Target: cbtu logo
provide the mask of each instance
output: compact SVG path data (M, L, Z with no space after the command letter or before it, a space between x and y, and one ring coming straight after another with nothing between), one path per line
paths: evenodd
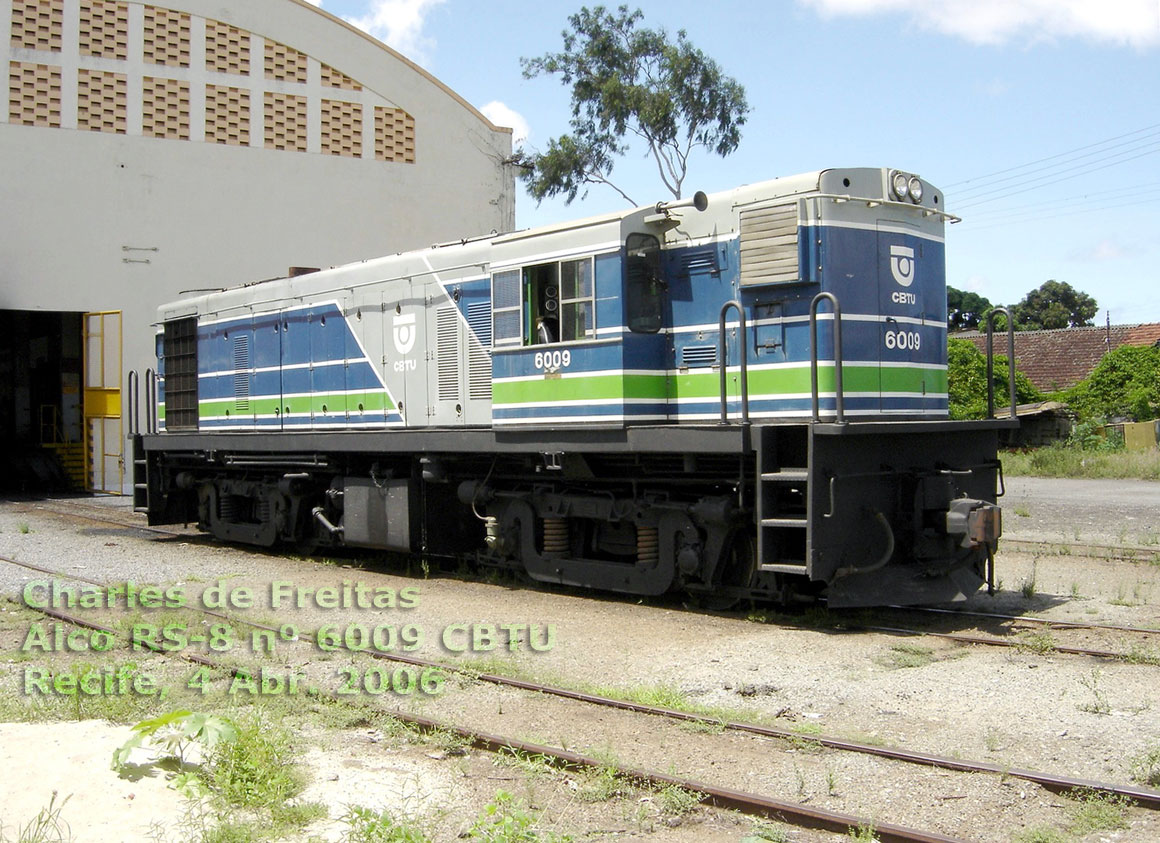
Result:
M900 286L909 287L915 279L915 270L914 249L905 246L891 245L890 250L890 267L893 278Z
M400 355L406 355L411 351L415 344L417 334L416 329L416 318L414 313L396 315L393 320L393 338L396 349Z

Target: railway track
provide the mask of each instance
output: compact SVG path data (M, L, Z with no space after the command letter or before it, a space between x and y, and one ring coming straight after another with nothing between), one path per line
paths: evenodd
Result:
M1052 792L1093 791L1128 799L1145 808L1160 810L1160 792L1147 788L1092 780L1015 767L870 744L824 735L804 735L794 731L736 721L725 721L692 712L628 701L602 695L480 671L443 662L400 653L371 650L352 651L366 657L464 675L474 680L520 691L566 699L589 705L648 715L675 721L704 723L734 733L800 744L803 740L820 747L900 762L958 772L991 774L1033 782ZM505 739L504 747L547 757L558 757L561 762L578 766L598 767L601 762L557 750L545 751L545 747ZM482 745L499 744L490 736L399 712L391 714L420 728L449 730ZM0 561L53 577L65 578L104 588L109 587L106 583L0 555ZM630 777L656 783L673 784L712 795L713 787L644 771L633 771ZM196 608L198 613L276 635L280 628L215 610ZM57 610L37 609L47 615L67 623L115 634L115 630ZM182 651L180 655L197 664L232 671L238 670L199 655ZM746 811L744 807L713 801L713 803ZM900 837L896 839L946 839L937 837ZM310 633L300 633L305 641L314 641ZM775 811L785 813L784 804ZM836 826L811 826L832 829ZM843 822L852 818L842 815Z
M960 843L959 838L784 800L653 770L619 765L616 772L622 777L652 787L674 786L698 795L701 803L779 821L800 827L842 833L861 827L873 827L877 840L904 843ZM518 753L548 761L561 768L598 770L608 766L605 760L566 749L469 728L403 711L389 711L390 716L421 731L436 731L455 734L475 747L492 752ZM475 678L522 689L664 716L665 710L626 703L496 676L471 673ZM230 676L251 675L246 668L221 662L195 653L174 652L145 644L159 655L179 658ZM29 607L46 616L70 625L116 637L121 634L115 628L58 609ZM102 587L109 586L93 579L63 572L0 555L0 561L44 574ZM454 669L421 659L371 651L364 654L373 658ZM198 610L209 616L272 631L277 629L210 610ZM684 712L668 712L675 719L695 719Z
M961 644L1028 650L1042 654L1051 653L1139 663L1160 664L1160 629L1082 622L1060 621L1037 617L921 607L887 607L899 613L898 623L860 623L855 613L836 613L831 620L831 628L853 632L876 632L890 635L926 636ZM98 507L70 501L67 506L60 506L53 502L37 502L37 508L54 514L146 532L170 538L213 541L196 532L181 532L142 525L132 516L127 519L116 518L105 512L95 512ZM936 628L907 625L907 615L916 616L925 615L976 619L989 622L1001 621L1009 624L1039 628L1050 634L1045 636L1014 635L1007 631L991 634L941 630ZM1158 641L1155 646L1143 643L1123 649L1083 645L1054 639L1053 632L1087 630L1139 638L1143 642ZM792 626L809 626L809 624L794 624L792 618L780 617L777 623ZM77 506L90 510L90 514L76 512Z
M1057 541L1003 538L1003 548L1012 551L1032 553L1045 556L1056 555L1073 555L1127 562L1153 562L1160 561L1160 545L1112 545L1083 543L1063 540Z

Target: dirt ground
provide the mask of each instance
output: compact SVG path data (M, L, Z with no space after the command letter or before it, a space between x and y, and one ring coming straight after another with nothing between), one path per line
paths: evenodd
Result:
M448 679L442 695L371 695L372 662L280 641L276 661L324 692L352 684L358 701L593 754L618 767L647 767L885 822L910 825L969 840L1015 840L1050 831L1063 840L1160 840L1160 823L1148 812L1131 811L1128 829L1076 830L1072 802L1014 777L965 775L819 750L808 738L816 733L1097 780L1129 782L1140 754L1160 746L1157 670L1155 663L1097 660L1026 648L1003 650L880 633L850 632L831 622L811 626L808 612L783 625L740 613L707 614L671 602L641 602L571 590L546 591L428 572L380 571L263 554L62 517L30 503L0 504L0 553L107 582L155 582L179 587L192 596L217 585L226 594L252 588L256 606L236 612L302 629L407 626L423 634L416 656L465 660L482 670L517 671L540 680L667 699L799 732L801 742L762 740L542 699L466 679ZM500 789L518 794L548 828L591 839L740 840L753 831L749 818L701 808L674 817L657 794L637 789L594 802L580 796L592 783L581 774L549 773L435 741L400 740L372 726L329 728L303 720L300 745L312 780L302 799L324 802L330 815L309 827L301 839L342 840L344 812L353 804L412 816L441 841L463 834ZM108 766L112 751L128 735L127 726L84 721L0 724L0 827L10 835L48 804L54 790L76 840L143 840L172 838L188 808L160 771L132 782L117 777ZM999 594L977 594L967 606L977 610L1160 628L1160 567L1144 562L1005 551L998 558ZM411 608L324 608L312 597L322 587L414 593ZM1037 517L1039 507L1057 517L1057 505L1036 502L1036 489L1020 489L1005 505L1029 513L1007 517L1007 533L1059 533L1059 524ZM0 640L0 698L16 689L28 657L5 658L29 624L23 615ZM33 574L1 566L0 593L16 597ZM833 835L785 829L785 840L828 839ZM503 625L519 625L514 645L506 646ZM979 620L953 620L954 630L974 631Z

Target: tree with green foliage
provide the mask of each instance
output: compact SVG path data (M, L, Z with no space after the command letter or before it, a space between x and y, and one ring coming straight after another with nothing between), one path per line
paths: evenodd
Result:
M1085 419L1130 418L1137 421L1151 420L1160 416L1160 346L1122 346L1107 353L1088 377L1067 391L1065 400Z
M724 157L736 149L749 108L742 85L724 74L716 63L690 44L683 29L673 41L665 31L637 27L643 12L622 5L614 15L600 5L592 9L585 7L569 17L570 29L563 32L564 51L520 60L525 78L559 74L562 84L571 86L571 132L549 141L546 152L522 155L522 178L536 200L563 194L568 204L591 184L607 184L632 204L638 204L611 181L614 159L629 151L627 136L632 135L646 143L665 187L679 199L692 152L701 147Z
M978 329L985 315L993 306L990 301L974 292L964 291L948 286L947 290L948 318L948 330L957 331Z
M986 418L987 408L986 355L968 340L950 338L948 342L948 382L950 417L955 420ZM1008 359L1002 355L995 355L993 384L996 408L1005 407L1008 403L1008 387L1007 383ZM1029 403L1042 400L1042 396L1028 378L1016 369L1016 399L1019 404Z
M1016 330L1038 330L1090 326L1098 308L1096 300L1089 295L1073 288L1068 283L1049 280L1025 296L1023 300L1011 308Z

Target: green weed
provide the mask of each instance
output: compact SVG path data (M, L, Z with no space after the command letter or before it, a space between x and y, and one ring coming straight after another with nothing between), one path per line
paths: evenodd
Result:
M481 815L470 828L467 837L487 843L518 843L522 841L558 841L567 839L553 833L536 829L540 818L511 794L501 790L484 809Z
M584 780L576 794L581 801L590 803L605 802L624 794L625 789L615 767L605 766L585 776Z
M66 796L57 806L58 791L53 791L49 804L27 823L16 831L17 837L10 840L0 825L0 843L65 843L73 840L70 825L61 818L61 812L71 796Z
M1078 706L1079 710L1095 714L1106 715L1111 713L1111 706L1099 683L1101 672L1093 669L1089 678L1081 678L1080 683L1092 693L1094 701Z
M856 827L850 829L847 835L849 839L855 843L878 843L879 840L872 823L863 823Z
M1092 832L1128 828L1127 811L1132 802L1125 796L1090 790L1071 791L1067 796L1073 802L1068 811L1071 820L1069 831L1078 837L1084 837Z
M748 834L741 839L740 843L789 843L789 835L784 827L769 820L757 819Z
M423 832L409 823L397 820L386 811L376 812L362 806L351 806L340 820L347 826L341 839L345 843L427 843L430 838Z
M902 644L891 646L890 651L875 658L876 662L890 669L901 669L922 667L936 661L934 649L917 645Z
M1043 826L1023 830L1012 837L1013 843L1069 843L1069 837L1062 832L1055 829Z
M1049 630L1023 632L1016 639L1016 646L1021 650L1041 655L1049 654L1055 650L1055 643L1054 638Z
M1133 780L1152 787L1160 787L1160 742L1130 759L1130 774Z
M676 819L682 818L696 809L703 798L702 794L673 785L669 785L661 789L656 795L656 801L662 813L671 818Z

